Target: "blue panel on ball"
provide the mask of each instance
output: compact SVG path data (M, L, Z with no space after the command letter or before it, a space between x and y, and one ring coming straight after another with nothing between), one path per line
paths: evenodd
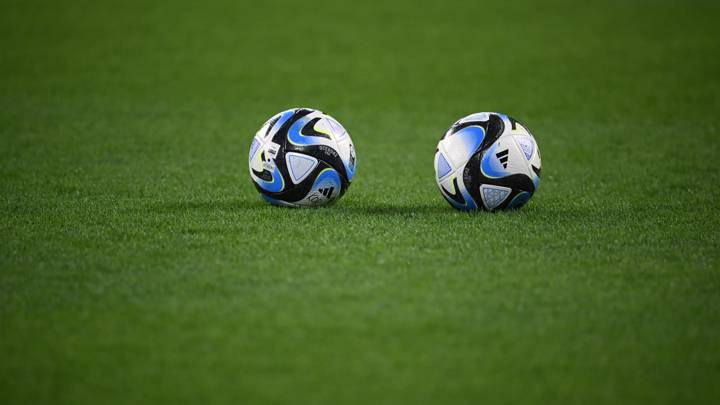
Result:
M463 205L450 195L447 195L447 191L441 186L440 188L441 192L446 198L447 201L455 208L462 211L474 211L478 209L476 202L465 188L461 180L460 182L456 183L458 187L452 192L456 193L460 193L464 201Z
M466 204L463 208L460 208L460 209L469 211L473 211L478 209L478 207L474 200L468 192L463 188L461 190L462 195L465 200Z
M497 143L489 148L485 153L481 161L481 170L484 175L489 178L498 178L505 177L511 174L504 168L499 160L496 156L495 151L497 147Z
M531 198L532 194L528 192L521 192L513 198L513 199L508 206L508 208L514 208L522 205L528 202Z
M485 131L482 127L476 126L471 126L464 128L452 135L453 137L457 137L462 139L466 153L467 158L474 154L480 146L485 136Z
M308 114L299 119L291 125L288 131L288 140L292 143L296 145L318 145L323 144L320 140L324 138L313 136L305 136L300 133L303 127L308 124L311 120Z
M342 159L346 172L348 181L352 181L353 178L355 174L356 164L356 156L354 150L354 149L351 144L350 153L350 155L348 160Z
M452 169L450 165L447 161L445 157L442 153L439 153L438 159L437 170L437 176L438 178L442 178L444 177L451 172Z
M341 184L340 176L336 170L327 168L323 170L318 176L315 181L310 191L314 191L320 187L336 187L339 192Z
M344 163L348 179L349 183L353 178L355 173L354 172L353 168L350 167L353 167L349 165Z
M291 109L286 111L282 113L280 117L270 130L268 133L273 134L278 130L294 115L296 110L295 109Z
M459 210L465 211L469 209L464 205L461 204L454 200L450 198L446 198L447 201L455 208Z
M259 178L256 178L257 183L260 187L269 192L280 192L284 187L284 182L281 175L279 170L276 166L271 176L273 180L269 182Z

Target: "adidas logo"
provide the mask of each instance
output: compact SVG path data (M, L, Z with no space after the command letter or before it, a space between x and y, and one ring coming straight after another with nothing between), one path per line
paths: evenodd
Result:
M503 168L507 168L507 165L509 152L507 149L497 153L496 156L499 160L503 167Z
M321 188L317 190L321 193L321 194L327 198L330 198L331 195L334 190L334 187L331 187L327 188Z

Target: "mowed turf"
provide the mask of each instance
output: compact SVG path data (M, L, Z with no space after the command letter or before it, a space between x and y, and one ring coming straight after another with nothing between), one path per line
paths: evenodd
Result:
M157 2L125 1L4 1L0 13L0 404L75 404L184 403L287 404L718 403L720 399L719 115L720 109L720 11L713 1L495 2L385 1L377 2ZM437 140L457 118L478 111L503 111L523 121L534 133L544 158L541 187L528 206L516 212L469 215L452 210L436 189L432 162ZM275 112L301 106L320 108L345 124L356 145L359 172L348 193L334 207L301 210L274 208L262 203L247 173L247 151L254 132Z

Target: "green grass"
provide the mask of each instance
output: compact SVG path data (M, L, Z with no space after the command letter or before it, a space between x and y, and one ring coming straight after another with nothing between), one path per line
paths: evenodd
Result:
M720 99L720 10L714 1L529 2L465 3L393 1L344 3L331 1L297 2L154 3L127 1L3 2L0 14L0 404L261 403L363 404L596 403L708 404L720 402L720 222L718 150ZM535 135L543 155L543 184L528 206L517 212L469 215L451 210L434 185L432 162L436 142L450 124L463 115L484 110L506 112L525 122ZM358 156L358 176L346 196L333 207L308 210L279 209L262 204L248 177L246 158L252 135L270 115L292 106L318 107L339 119L353 136Z

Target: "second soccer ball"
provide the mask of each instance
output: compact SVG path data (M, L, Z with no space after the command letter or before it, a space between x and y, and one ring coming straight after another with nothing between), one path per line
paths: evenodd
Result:
M452 125L438 143L434 162L437 183L444 198L456 209L470 211L481 209L489 211L510 208L518 208L527 203L539 186L541 163L540 153L534 138L524 125L509 116L498 113L483 112L470 115L460 119Z

